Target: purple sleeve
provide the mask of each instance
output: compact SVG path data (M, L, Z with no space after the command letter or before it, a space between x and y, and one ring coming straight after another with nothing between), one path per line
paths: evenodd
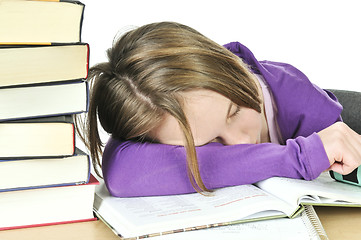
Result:
M294 178L303 178L309 180L318 177L320 173L329 167L329 163L321 141L318 135L315 133L307 137L299 137L287 140L286 145L280 145L268 143L260 144L248 144L225 146L218 143L213 143L197 148L198 159L202 178L206 186L211 189L235 185L253 183L274 176L280 176ZM109 190L113 196L122 197L179 194L194 192L187 175L185 151L183 147L159 144L130 142L120 142L114 139L110 139L105 149L103 157L103 171L104 179Z

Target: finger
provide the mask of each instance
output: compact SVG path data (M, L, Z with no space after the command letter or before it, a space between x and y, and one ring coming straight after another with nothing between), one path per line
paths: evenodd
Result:
M349 150L345 151L341 159L340 159L336 161L330 166L331 170L333 170L343 175L349 174L350 173L356 168L359 166L356 155L351 149L347 149Z
M331 170L338 173L342 175L344 175L344 173L343 164L339 163L340 162L336 162L330 166L329 169L330 170Z

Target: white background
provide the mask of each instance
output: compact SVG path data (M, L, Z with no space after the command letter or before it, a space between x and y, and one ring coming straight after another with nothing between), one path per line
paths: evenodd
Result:
M114 36L119 31L124 31L131 26L140 26L148 23L162 21L174 21L189 25L220 44L224 44L233 41L239 41L248 47L255 55L258 60L269 60L289 63L297 67L307 75L312 82L323 88L334 88L361 91L361 78L359 72L361 68L361 1L357 0L237 0L228 1L196 0L183 0L179 1L165 0L81 0L86 5L83 26L82 41L90 43L90 66L106 60L105 50L110 47Z

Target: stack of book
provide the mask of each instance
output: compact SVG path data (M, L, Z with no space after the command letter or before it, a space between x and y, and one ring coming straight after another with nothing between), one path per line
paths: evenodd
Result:
M95 186L98 182L90 173L90 163L88 155L76 148L75 140L74 115L88 110L88 87L86 82L89 59L89 46L80 40L84 8L83 3L72 1L51 1L1 0L0 5L0 168L0 230L82 221L94 220L93 205Z

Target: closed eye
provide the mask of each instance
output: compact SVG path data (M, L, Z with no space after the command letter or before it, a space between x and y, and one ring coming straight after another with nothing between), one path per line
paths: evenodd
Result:
M230 118L234 117L240 112L241 108L238 104L235 110L232 114L229 115L229 119Z

